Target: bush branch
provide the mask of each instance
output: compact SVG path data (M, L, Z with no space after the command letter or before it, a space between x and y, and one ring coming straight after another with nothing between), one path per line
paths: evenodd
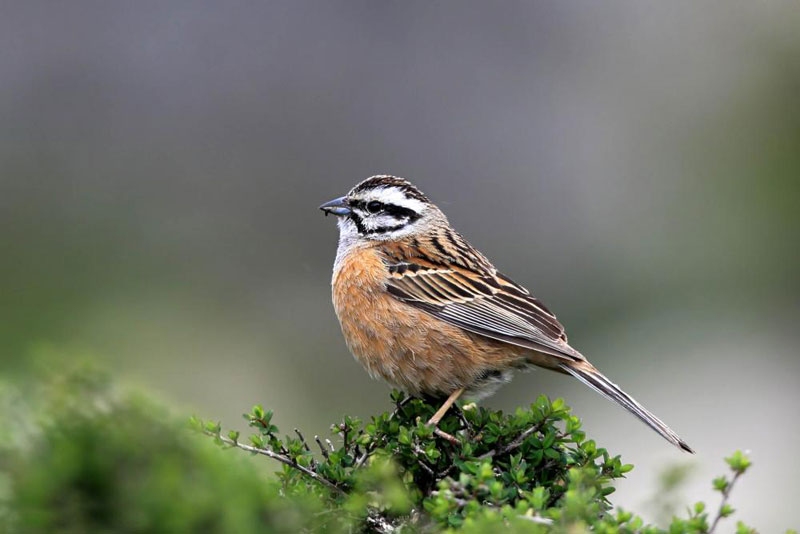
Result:
M722 491L722 499L716 516L707 534L713 534L714 531L718 523L723 516L722 512L726 505L734 485L743 472L737 470L727 487Z
M253 453L263 455L280 462L299 471L305 475L332 490L342 495L346 495L346 492L324 477L313 471L299 464L291 458L267 449L247 445L220 435L205 431L204 433L213 437L217 438L225 444Z
M541 430L546 422L544 418L542 421L526 430L510 443L504 447L491 450L481 456L480 459L484 459L493 457L497 455L502 455L513 451L522 445L529 436Z

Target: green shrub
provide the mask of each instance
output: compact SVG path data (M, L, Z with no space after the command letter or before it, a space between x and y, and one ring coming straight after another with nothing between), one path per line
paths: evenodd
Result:
M161 407L139 396L114 394L102 376L83 371L46 385L38 384L26 400L1 388L3 438L0 445L0 531L12 533L202 532L206 533L295 532L491 532L500 530L523 533L709 533L734 512L726 501L735 483L751 464L739 451L727 459L732 476L715 479L713 485L722 495L722 505L711 513L701 502L694 505L685 518L674 518L666 530L646 524L636 515L611 507L607 497L614 491L613 483L633 468L586 438L580 423L561 399L538 398L530 407L508 414L471 406L451 410L435 432L425 424L437 406L393 392L394 410L374 417L367 423L348 417L332 427L333 440L306 440L301 433L283 437L272 421L272 413L256 406L245 416L255 433L244 441L236 432L223 433L219 425L192 418L193 433ZM276 478L264 475L248 457L221 450L199 434L209 434L223 449L242 449L280 462ZM740 523L736 533L755 532Z
M102 377L82 372L30 392L31 402L24 402L17 394L7 395L1 428L8 433L7 419L12 416L25 428L0 448L0 478L5 474L7 495L1 495L0 532L79 534L108 533L295 533L307 528L317 528L316 514L324 512L323 503L300 493L290 500L280 497L280 484L258 473L247 458L223 453L208 440L185 430L185 420L176 420L157 404L135 395L114 395Z
M713 532L718 521L734 513L727 500L733 485L751 464L740 451L726 459L734 477L714 479L714 488L722 493L723 502L717 513L711 515L702 503L694 504L685 519L674 518L666 531L645 523L640 517L622 510L613 510L607 498L615 489L612 484L634 468L584 436L579 419L572 415L562 399L551 401L542 395L526 409L507 414L473 406L452 409L439 425L439 434L425 424L439 406L417 399L406 399L396 390L392 395L396 410L375 416L366 424L350 417L332 426L339 447L316 440L320 451L316 456L302 435L280 438L278 428L272 422L272 413L258 406L244 416L256 431L244 445L235 433L224 437L218 424L192 419L194 429L212 436L222 447L236 447L273 457L284 464L278 476L288 494L312 493L320 497L345 520L366 531L489 532L500 530L524 533L638 533L701 534ZM736 532L752 532L741 524Z

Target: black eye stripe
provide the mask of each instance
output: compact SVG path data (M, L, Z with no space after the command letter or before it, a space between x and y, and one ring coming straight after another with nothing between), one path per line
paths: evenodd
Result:
M353 208L349 217L356 226L359 234L363 235L382 234L399 230L421 218L421 215L412 209L396 205L373 200L368 202L364 200L351 200L347 203ZM399 224L374 228L368 228L364 223L364 218L374 214L386 215L395 218Z
M355 208L360 209L369 213L375 213L381 211L386 214L397 218L408 217L411 223L421 217L417 212L412 209L400 206L394 204L384 203L375 200L368 202L361 200L356 201L351 201L350 204Z

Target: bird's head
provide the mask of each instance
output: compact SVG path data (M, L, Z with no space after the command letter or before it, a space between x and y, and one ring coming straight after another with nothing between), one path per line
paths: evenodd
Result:
M420 233L437 221L445 220L438 208L418 189L405 179L387 175L378 175L369 178L356 185L348 194L330 201L319 207L323 212L337 216L341 237L388 241Z

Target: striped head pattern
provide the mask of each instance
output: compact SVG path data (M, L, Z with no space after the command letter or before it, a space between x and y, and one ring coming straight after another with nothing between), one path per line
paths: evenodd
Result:
M441 221L444 216L419 189L403 178L386 175L378 175L369 178L358 184L346 195L319 207L327 214L333 214L339 217L338 223L341 238L351 240L360 238L372 240L389 241L424 231L432 221Z

